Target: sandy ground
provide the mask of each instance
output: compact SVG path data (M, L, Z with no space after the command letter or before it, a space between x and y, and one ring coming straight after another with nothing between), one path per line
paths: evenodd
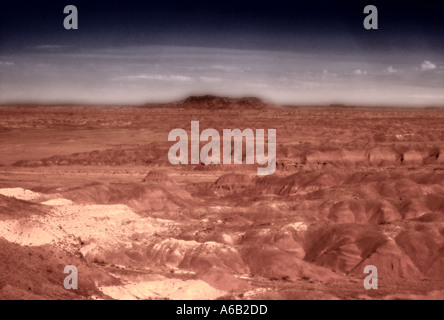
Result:
M0 221L0 234L7 240L22 245L28 245L38 246L50 244L73 252L82 246L82 253L86 255L88 250L93 250L98 246L103 248L119 244L131 245L131 236L135 234L142 236L149 236L168 227L168 222L149 218L141 218L125 205L77 205L67 199L58 198L41 202L46 205L54 206L49 214L43 216L39 215L31 216L25 219L19 219ZM28 190L18 189L0 189L0 193L22 200L29 197L40 198L40 194Z
M0 190L0 194L9 197L11 197L22 200L32 200L37 199L40 197L40 193L34 192L20 188L3 188L1 189Z
M225 294L225 292L216 289L212 287L205 282L200 280L189 280L185 281L173 279L169 279L161 281L155 281L132 283L123 286L103 287L99 288L103 293L115 299L122 300L161 299L166 298L176 300L204 300L208 299L213 300Z

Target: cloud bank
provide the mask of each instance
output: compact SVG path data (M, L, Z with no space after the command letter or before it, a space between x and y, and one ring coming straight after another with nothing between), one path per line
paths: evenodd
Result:
M38 48L19 55L0 55L0 103L28 102L70 102L116 104L135 104L172 101L196 94L212 94L228 96L256 96L274 103L298 105L311 104L396 105L444 105L444 78L441 68L444 64L442 57L433 57L433 63L416 54L390 54L386 53L361 55L353 53L334 55L327 52L288 52L167 46L137 46L130 47L94 49L66 48L62 51ZM418 60L423 62L418 69Z

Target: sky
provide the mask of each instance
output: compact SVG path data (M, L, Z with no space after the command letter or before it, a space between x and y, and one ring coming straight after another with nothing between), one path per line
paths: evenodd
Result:
M255 96L274 103L292 105L343 104L358 105L444 106L444 6L435 1L423 1L414 4L398 1L387 3L383 1L312 1L304 3L296 1L229 1L114 1L42 1L30 3L18 0L13 3L3 5L0 15L0 103L56 103L135 104L175 101L191 95L208 94L237 97L244 96ZM378 30L367 30L363 28L364 8L368 3L378 7ZM65 16L63 10L66 5L74 5L78 8L79 30L64 30L63 23Z

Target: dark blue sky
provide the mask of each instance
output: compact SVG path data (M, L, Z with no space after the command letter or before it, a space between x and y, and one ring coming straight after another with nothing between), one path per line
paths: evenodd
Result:
M352 39L368 50L375 50L391 48L403 50L415 49L444 50L443 32L444 7L441 1L423 1L409 3L405 1L286 1L279 0L271 1L228 0L194 1L137 1L133 0L121 1L24 1L18 0L2 4L0 15L0 35L2 52L13 50L21 50L29 46L45 43L55 43L87 46L176 45L255 49L277 49L292 50L304 48L324 50L332 49L339 50ZM368 4L376 5L379 10L380 29L376 32L368 32L362 28L363 8ZM68 32L63 29L63 7L69 4L76 5L79 11L79 20L80 28L75 32Z
M299 104L309 103L388 104L430 105L444 104L444 5L439 1L422 1L410 4L404 1L325 1L245 1L240 0L172 1L35 1L18 1L3 3L0 12L0 103L31 101L44 102L140 103L150 101L170 101L192 94L210 93L230 96L253 95L278 103ZM376 5L379 12L379 30L363 29L364 7L369 4ZM65 5L76 5L79 12L79 30L65 30L63 26Z

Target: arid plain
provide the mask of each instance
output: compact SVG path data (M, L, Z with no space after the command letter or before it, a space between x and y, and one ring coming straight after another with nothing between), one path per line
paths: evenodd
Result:
M155 104L136 107L114 106L0 106L0 299L444 299L444 108L431 108L289 107L271 105L255 98L233 99L203 95L168 104ZM168 160L168 151L173 142L168 142L168 133L177 127L189 131L192 120L199 120L201 129L277 129L277 170L272 176L257 176L256 165L171 165ZM66 290L63 285L66 265L75 265L79 272L79 290ZM367 264L378 268L378 289L366 290L363 284Z

